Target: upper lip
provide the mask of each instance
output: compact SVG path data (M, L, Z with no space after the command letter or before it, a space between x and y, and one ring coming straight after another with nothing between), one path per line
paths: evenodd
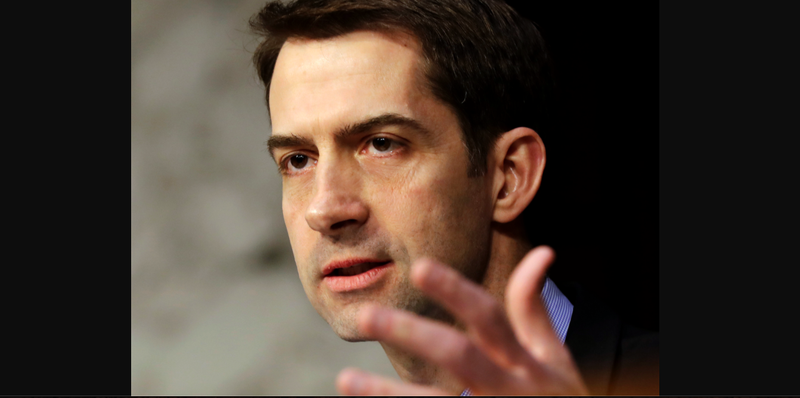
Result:
M325 265L322 271L322 277L326 276L332 272L336 269L341 268L345 268L365 263L385 263L391 260L385 260L370 258L347 258L347 259L332 261Z

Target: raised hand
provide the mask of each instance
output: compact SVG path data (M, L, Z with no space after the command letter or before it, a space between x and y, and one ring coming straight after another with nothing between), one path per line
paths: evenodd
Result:
M476 395L584 395L588 393L570 353L561 343L552 329L538 289L544 282L546 270L554 259L553 249L542 245L527 254L512 274L506 289L506 308L480 286L468 280L451 268L431 260L419 260L411 269L411 281L426 294L438 302L466 326L466 334L450 326L404 311L374 306L365 307L359 316L359 327L365 335L411 353L448 370ZM336 383L340 393L352 395L453 395L440 389L396 381L354 369L345 369L339 375Z

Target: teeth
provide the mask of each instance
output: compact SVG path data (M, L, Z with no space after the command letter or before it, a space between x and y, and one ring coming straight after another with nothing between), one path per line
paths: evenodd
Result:
M338 269L339 273L343 276L350 276L359 274L365 272L379 264L373 263L363 263L354 266Z

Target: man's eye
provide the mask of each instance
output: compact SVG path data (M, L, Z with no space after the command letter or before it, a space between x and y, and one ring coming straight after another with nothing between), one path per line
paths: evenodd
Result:
M289 157L288 162L288 167L291 171L295 171L300 170L304 168L308 165L309 161L309 157L305 155L301 154L296 154Z
M383 137L376 137L371 140L371 146L377 151L383 153L387 152L393 149L394 145L393 146L394 142L390 139Z

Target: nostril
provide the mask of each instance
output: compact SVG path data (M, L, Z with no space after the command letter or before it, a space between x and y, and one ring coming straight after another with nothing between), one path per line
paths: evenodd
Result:
M357 224L358 222L357 220L353 219L348 219L350 220L341 221L333 224L330 229L335 230L340 229L352 224Z

